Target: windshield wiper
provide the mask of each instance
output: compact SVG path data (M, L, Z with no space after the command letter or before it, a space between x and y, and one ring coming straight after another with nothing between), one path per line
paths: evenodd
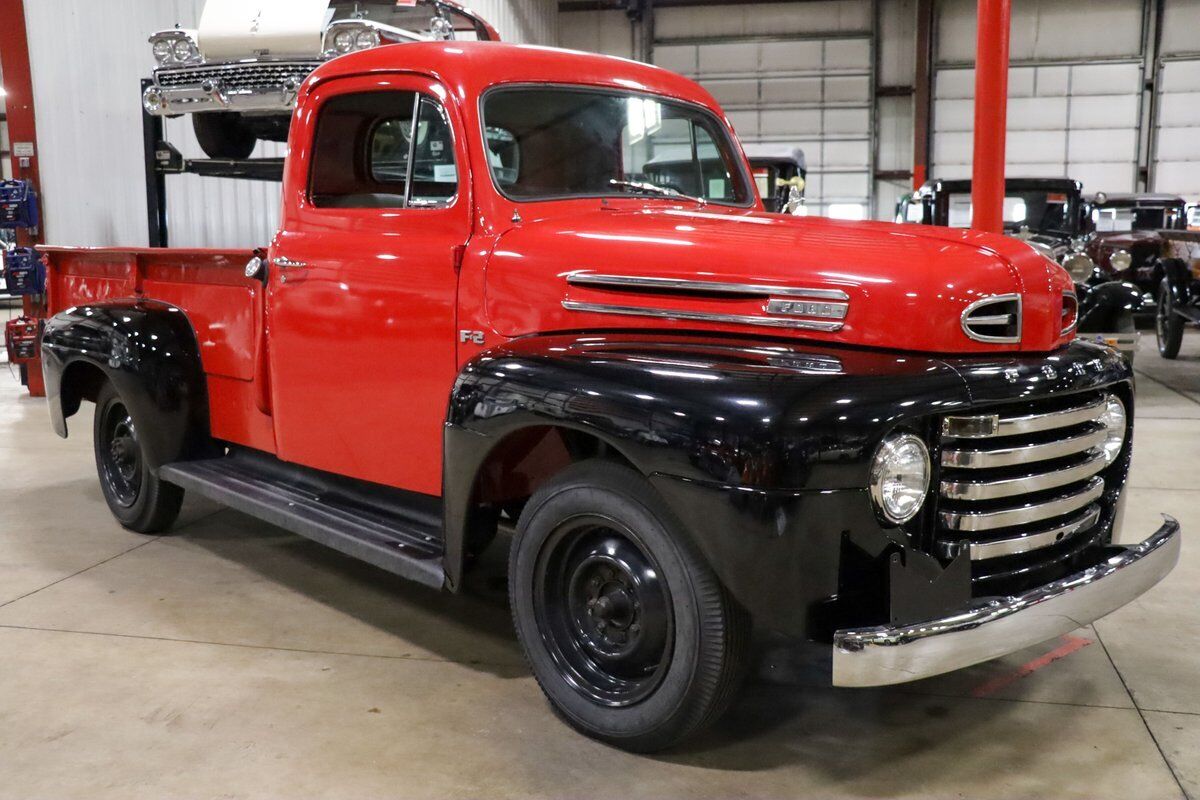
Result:
M685 194L674 189L647 182L614 179L610 179L609 184L613 186L647 194L676 198L695 202L702 206L707 205L707 200L703 198Z

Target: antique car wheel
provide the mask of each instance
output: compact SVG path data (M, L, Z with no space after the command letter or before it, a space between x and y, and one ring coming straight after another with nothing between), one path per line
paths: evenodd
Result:
M1159 352L1165 359L1173 359L1177 357L1182 343L1184 324L1184 319L1174 312L1174 302L1168 280L1164 278L1160 285L1156 316L1156 335Z
M244 122L239 114L230 112L205 112L193 114L192 118L194 131L201 148L210 158L239 160L249 158L257 143L257 138Z
M170 526L178 516L184 494L182 489L159 480L147 462L138 435L138 428L126 404L111 384L105 384L97 399L94 423L94 448L98 474L103 494L111 512L124 527L142 533L158 532Z
M632 470L612 463L591 460L571 466L535 493L521 516L509 563L510 598L515 627L535 677L556 712L582 733L628 750L647 753L669 747L713 722L730 703L745 667L749 632L749 617L731 600L703 558L695 552L650 486Z

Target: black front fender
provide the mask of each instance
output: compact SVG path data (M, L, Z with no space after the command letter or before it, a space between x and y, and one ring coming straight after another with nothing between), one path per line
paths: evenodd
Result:
M149 463L153 468L196 452L207 439L208 417L206 386L196 336L183 311L157 301L141 301L129 299L73 307L47 321L42 341L43 370L53 425L59 436L67 436L66 419L77 411L82 394L80 384L100 373L115 386L127 405L136 425Z
M1083 334L1096 333L1110 333L1134 330L1133 315L1142 311L1142 292L1135 285L1125 282L1110 281L1093 285L1077 285L1079 308L1078 332Z
M492 450L509 435L525 428L550 426L584 431L618 452L649 479L733 595L769 626L795 631L805 630L813 610L836 594L842 537L851 532L874 541L868 546L879 553L893 538L878 525L866 488L870 461L881 438L892 428L925 425L933 413L968 403L965 384L954 368L928 357L711 337L667 337L652 335L550 336L519 339L478 356L463 369L452 395L446 432L444 493L447 540L447 573L452 586L457 584L476 477ZM797 588L780 593L783 583Z

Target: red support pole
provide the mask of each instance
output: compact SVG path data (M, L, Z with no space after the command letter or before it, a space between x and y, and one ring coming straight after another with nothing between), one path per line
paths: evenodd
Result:
M0 69L6 94L5 105L11 154L11 173L14 179L28 179L41 196L38 169L38 154L32 81L23 0L0 0ZM25 366L31 396L45 396L40 359ZM40 244L43 240L42 232L45 216L43 212L43 223L33 235L25 231L18 231L17 240L20 245ZM44 316L45 309L34 303L34 298L26 297L23 303L25 315L36 317ZM18 149L17 143L33 145L32 155Z
M917 0L917 25L914 94L914 144L913 191L920 189L928 177L931 112L933 19L933 0Z
M999 233L1003 231L1003 207L1005 172L1005 150L1007 107L1007 87L1011 7L1010 0L978 0L977 29L972 204L973 208L972 225L974 229Z

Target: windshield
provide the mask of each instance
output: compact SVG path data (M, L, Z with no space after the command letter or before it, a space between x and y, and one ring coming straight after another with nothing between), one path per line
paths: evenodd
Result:
M1042 190L1009 191L1005 195L1003 207L1003 220L1006 231L1017 232L1025 227L1034 232L1073 233L1075 228L1072 224L1070 195L1064 192L1049 192ZM971 224L972 208L971 193L952 193L948 197L948 207L947 226L967 229Z
M524 87L492 91L486 95L483 108L491 171L499 190L513 200L540 200L617 195L684 196L708 202L747 206L752 198L747 179L726 132L714 116L700 108L625 92L557 87Z
M1183 207L1172 206L1168 207L1114 207L1098 208L1093 211L1093 221L1098 232L1123 232L1137 230L1155 230L1178 227L1183 215Z

